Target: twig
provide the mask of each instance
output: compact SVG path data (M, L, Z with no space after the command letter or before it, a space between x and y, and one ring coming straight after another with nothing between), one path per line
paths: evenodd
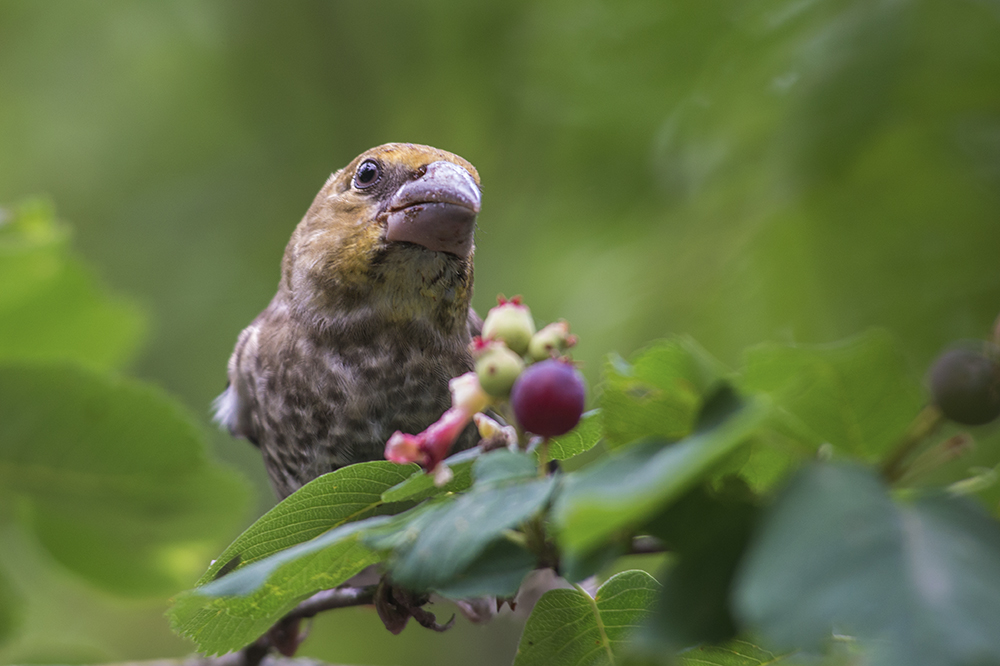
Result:
M361 587L345 587L326 590L317 593L302 602L285 616L284 620L302 618L310 618L323 611L360 605L372 604L377 584Z
M907 432L883 463L881 470L884 478L890 483L897 481L906 473L906 461L923 440L937 429L943 421L943 416L940 410L934 405L927 405L915 418Z
M274 650L286 656L292 656L305 636L300 630L300 624L303 619L311 618L323 611L373 603L377 585L360 587L344 587L325 590L317 593L302 602L280 620L255 642L245 647L239 653L239 666L259 666L265 658Z
M671 551L662 541L652 536L638 536L633 538L628 554L638 555L639 554L658 554Z
M194 655L185 658L169 659L159 659L146 661L118 662L110 663L103 666L240 666L244 663L241 653L230 653L217 657L209 657L198 655ZM267 666L332 666L326 663L306 658L284 658L272 655L267 659Z
M274 650L288 654L293 653L299 642L304 636L298 631L301 620L311 618L324 611L374 603L378 584L360 587L344 587L325 590L317 593L300 603L254 643L244 648L238 653L239 657L235 662L241 666L258 666ZM650 536L641 536L633 538L629 549L630 554L651 554L667 552L667 548L660 540ZM415 606L408 611L423 626L439 631L449 628L453 622L454 618L444 625L437 624L433 615Z

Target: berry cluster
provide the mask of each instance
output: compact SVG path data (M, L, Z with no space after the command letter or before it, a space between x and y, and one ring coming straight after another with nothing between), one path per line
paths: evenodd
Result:
M438 421L419 434L413 435L397 432L387 442L385 454L387 459L399 463L419 462L428 472L434 472L436 482L443 485L450 477L449 470L441 463L464 428L474 420L484 442L494 443L499 440L511 447L524 446L514 428L503 424L483 412L491 407L503 413L508 400L514 417L522 431L547 439L567 433L577 425L584 409L585 389L582 377L565 353L577 342L565 321L555 322L537 331L529 309L518 296L507 300L502 294L483 322L482 335L473 339L470 350L475 361L475 371L451 380L452 406Z

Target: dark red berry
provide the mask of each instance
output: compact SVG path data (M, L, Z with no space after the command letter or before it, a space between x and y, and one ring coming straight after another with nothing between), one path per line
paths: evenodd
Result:
M930 373L931 390L935 403L948 419L966 425L980 425L988 423L1000 416L1000 365L980 352L964 349L954 349L944 353L935 361Z
M526 431L545 437L555 437L566 433L573 429L579 421L584 408L585 390L582 377L571 363L552 359L533 364L524 370L513 385L510 400L517 420Z

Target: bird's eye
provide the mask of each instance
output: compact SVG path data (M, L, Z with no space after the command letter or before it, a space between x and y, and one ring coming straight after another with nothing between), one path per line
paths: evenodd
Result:
M381 176L381 169L378 163L373 160L365 160L357 169L354 178L354 187L358 189L365 189L377 183Z

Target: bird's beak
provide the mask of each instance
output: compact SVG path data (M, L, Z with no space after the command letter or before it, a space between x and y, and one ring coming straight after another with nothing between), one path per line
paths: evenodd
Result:
M401 186L390 201L388 207L386 239L390 241L404 241L414 243L433 251L445 252L464 258L468 256L472 246L475 219L480 209L481 197L480 189L471 175L463 168L449 161L438 161L428 165L422 176Z

